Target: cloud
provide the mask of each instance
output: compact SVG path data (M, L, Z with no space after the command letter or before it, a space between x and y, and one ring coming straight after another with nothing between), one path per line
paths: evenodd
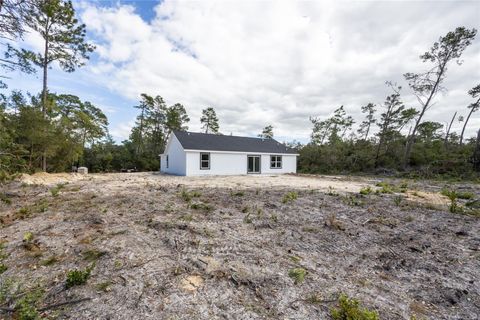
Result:
M458 26L477 27L480 4L476 2L286 2L174 1L166 0L155 6L156 16L149 22L144 21L131 5L122 5L106 8L89 3L83 3L81 17L98 46L99 61L89 67L97 84L129 99L137 99L142 92L163 96L168 103L180 102L185 105L192 121L189 129L199 130L201 110L208 106L214 106L220 119L221 131L227 133L255 135L267 124L274 124L276 136L307 140L311 130L309 116L325 117L342 104L361 123L360 107L368 102L381 103L389 92L383 83L387 80L396 81L404 86L403 97L408 107L419 107L402 78L404 72L419 72L429 67L417 57L424 52L442 35ZM466 93L480 78L480 45L478 40L464 53L462 66L451 63L446 84L449 90L445 95L437 97L436 104L426 115L425 119L447 123L455 111L465 115L470 100ZM473 135L480 121L472 118L468 134ZM125 125L122 130L112 129L118 134L127 132ZM453 130L459 130L462 124L455 123Z

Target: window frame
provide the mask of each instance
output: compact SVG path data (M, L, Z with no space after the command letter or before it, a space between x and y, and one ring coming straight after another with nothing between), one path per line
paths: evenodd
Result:
M200 170L210 170L211 166L211 153L209 152L200 152ZM204 167L202 166L202 162L206 162L204 161L208 161L208 167ZM202 157L204 155L208 155L208 160L203 160Z
M169 166L169 155L166 155L166 167L168 170Z
M282 169L283 165L283 159L282 155L270 155L270 169ZM275 162L275 166L273 165ZM272 159L275 158L275 160ZM278 159L279 157L279 161ZM279 163L279 167L278 165Z

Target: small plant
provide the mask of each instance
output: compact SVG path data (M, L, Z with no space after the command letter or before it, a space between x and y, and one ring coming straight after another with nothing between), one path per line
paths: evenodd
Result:
M245 195L245 192L243 191L239 191L233 192L232 190L231 194L232 196L236 196L241 197ZM258 189L257 190L258 192Z
M24 219L30 217L32 212L31 211L29 207L24 207L20 209L19 210L16 214L16 217L20 219Z
M8 198L8 196L2 193L0 195L0 201L4 202L6 204L10 205L12 202L10 198Z
M275 223L279 222L278 221L278 216L276 214L272 213L270 216L270 220Z
M96 289L99 291L107 292L110 291L110 287L112 284L112 282L110 281L106 281L104 282L99 283L96 285Z
M330 196L339 196L338 192L331 186L330 187L329 185L328 190L326 194Z
M391 185L391 184L384 182L380 182L375 185L378 187L380 187L381 188L377 190L376 193L390 194L394 192L394 186Z
M246 206L242 208L241 211L243 213L247 213L249 211L249 207L247 206Z
M90 250L86 250L82 255L84 260L92 262L97 260L101 257L107 254L107 252L105 251L100 251L96 249L92 249Z
M0 264L0 275L6 271L8 270L8 268L5 264L1 263Z
M361 188L359 193L362 195L368 195L372 193L373 193L373 189L369 186Z
M297 200L298 196L298 193L296 192L290 191L292 192L288 192L285 194L284 195L282 199L282 203L286 204L287 203Z
M399 195L400 196L395 196L393 200L395 205L397 206L401 206L399 205L401 204L403 200L403 196Z
M36 289L30 292L29 292L19 299L15 305L15 309L19 320L33 320L42 319L36 305L42 300L44 292L40 289Z
M181 196L181 197L184 201L189 203L193 198L197 198L201 196L201 193L197 191L188 192L186 189L182 189Z
M66 277L66 289L70 288L74 286L81 285L85 284L90 276L91 272L93 269L94 265L92 265L83 270L79 270L77 269L68 271Z
M349 195L351 196L347 196L343 197L343 202L348 205L353 206L362 206L364 202L359 199L354 195Z
M24 232L23 241L24 243L28 243L27 244L32 242L34 238L34 236L32 232L26 232L25 234Z
M307 272L305 269L301 268L292 268L294 269L290 269L288 273L288 276L293 279L295 284L299 284L303 283L307 274Z
M249 224L253 222L253 219L249 216L251 216L251 213L246 213L248 214L244 217L243 222Z
M50 189L50 192L53 197L54 197L58 196L60 191L65 187L66 183L60 183L58 184L54 187Z
M359 301L355 299L350 299L346 294L341 294L338 300L338 307L330 309L330 314L333 320L379 320L379 314L375 311L371 311L366 308L362 308Z
M201 202L197 202L199 203L192 203L190 206L191 209L198 210L202 210L206 212L210 212L213 211L214 207L212 205Z
M58 262L59 261L57 257L56 256L52 256L46 259L41 261L40 264L43 266L49 266L54 264Z

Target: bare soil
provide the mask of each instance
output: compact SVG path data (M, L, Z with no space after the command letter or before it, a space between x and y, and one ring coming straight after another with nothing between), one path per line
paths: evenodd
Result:
M45 290L43 296L35 305L38 309L47 306L41 315L53 319L329 319L329 312L341 292L356 298L367 308L377 310L381 319L409 319L414 315L419 319L477 319L480 312L480 217L450 213L447 199L439 194L442 184L408 181L408 191L360 195L358 191L368 186L376 190L377 178L285 175L279 176L198 177L177 177L148 173L95 175L45 174L26 176L4 187L4 202L0 201L0 239L4 248L0 260L8 269L0 275L0 320L18 317L18 310L13 310L21 297L37 286ZM86 283L69 288L65 286L67 271L75 269L94 267ZM297 284L288 274L294 267L306 270L305 280ZM479 185L462 184L455 187L471 191L478 199L480 192ZM90 300L49 308L54 304L83 298ZM32 233L33 240L23 240L28 231ZM1 295L9 282L11 292Z

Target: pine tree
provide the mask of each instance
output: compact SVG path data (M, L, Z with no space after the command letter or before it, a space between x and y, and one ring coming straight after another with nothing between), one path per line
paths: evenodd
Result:
M273 127L272 125L268 125L264 127L261 134L260 134L257 136L263 138L268 139L272 139L274 135L273 132Z
M202 127L205 131L205 133L212 133L217 134L219 131L219 126L218 121L219 121L215 111L212 107L208 107L208 108L202 110L202 116L200 120L201 124L202 122Z

